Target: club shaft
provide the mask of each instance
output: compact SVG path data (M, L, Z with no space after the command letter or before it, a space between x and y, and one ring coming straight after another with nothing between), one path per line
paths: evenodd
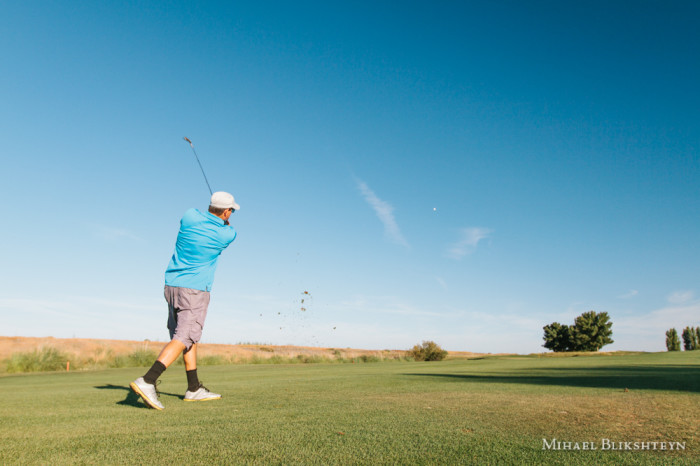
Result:
M202 165L199 159L192 143L189 139L185 137L184 139L189 143L191 147L196 159L204 178L211 195L213 195L213 192L207 178Z

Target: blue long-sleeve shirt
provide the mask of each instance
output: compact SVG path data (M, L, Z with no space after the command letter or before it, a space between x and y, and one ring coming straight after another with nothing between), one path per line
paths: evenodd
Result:
M181 220L174 253L165 272L165 284L174 287L180 287L206 291L211 290L218 259L221 252L235 240L237 233L233 227L225 224L223 220L207 211L203 213L193 208L186 211Z

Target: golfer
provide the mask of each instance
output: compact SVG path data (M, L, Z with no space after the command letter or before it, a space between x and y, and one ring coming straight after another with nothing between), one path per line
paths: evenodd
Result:
M220 399L221 395L210 391L200 383L197 374L197 344L201 337L210 298L210 293L219 256L235 239L237 234L228 221L233 212L240 208L231 194L224 192L216 192L212 194L208 212L203 213L196 209L188 209L181 220L174 253L165 273L165 298L168 304L169 312L167 325L171 340L163 349L155 362L145 375L130 384L131 389L140 396L149 407L160 410L165 409L158 399L156 382L162 373L183 353L188 385L184 401L202 401Z

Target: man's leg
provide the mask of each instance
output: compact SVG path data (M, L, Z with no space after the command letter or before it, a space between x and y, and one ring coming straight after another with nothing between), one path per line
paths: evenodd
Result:
M178 340L172 339L163 349L155 362L144 376L131 383L130 387L151 407L159 410L164 408L158 399L158 394L155 386L157 380L169 365L171 365L180 354L186 349L186 345Z
M164 294L165 299L168 304L168 318L167 327L170 333L171 340L161 351L157 359L145 375L129 384L133 391L140 395L146 404L151 407L159 410L164 408L158 399L158 393L156 389L156 382L169 365L176 360L186 347L186 345L174 337L178 324L178 314L180 310L179 295L180 289L165 285Z
M188 392L196 392L200 388L200 384L197 373L197 344L194 344L183 352L183 358L185 365L188 387Z
M197 344L193 344L191 348L183 353L188 383L188 390L185 395L185 401L204 401L220 399L222 395L210 391L200 383L197 373Z
M183 357L185 365L186 371L195 370L197 369L197 345L196 343L191 346L189 350L184 349Z
M157 359L159 361L167 368L186 350L186 345L178 340L173 339L163 348ZM194 348L195 344L190 349ZM196 369L196 363L195 366Z
M178 340L173 339L163 348L156 361L149 370L143 377L145 382L151 384L155 384L157 380L165 370L165 369L171 365L186 348L184 344Z
M187 350L187 346L183 341L191 342L189 339L189 328L192 318L189 299L181 300L181 295L184 291L182 288L172 287L166 285L164 289L164 295L165 299L168 304L168 318L167 327L170 333L171 340L161 351L156 361L143 378L146 383L155 384L157 380L162 374L183 352ZM184 317L180 318L181 311ZM183 330L179 327L184 324Z
M165 346L158 357L156 361L144 378L145 382L154 384L163 371L173 363L181 353L183 355L188 383L188 391L194 392L198 390L200 386L197 374L197 343L193 344L189 349L181 342L177 340L173 340Z

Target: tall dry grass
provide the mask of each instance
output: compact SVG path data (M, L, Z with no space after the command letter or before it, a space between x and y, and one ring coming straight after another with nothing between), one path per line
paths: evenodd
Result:
M91 354L78 354L61 351L53 347L47 347L27 352L16 352L0 363L0 370L9 373L40 372L69 370L95 370L111 368L138 367L150 367L156 359L158 354L146 345L126 354L117 354L113 350L99 347ZM414 361L413 357L407 355L403 356L391 353L364 354L350 358L338 349L327 355L313 354L275 354L274 349L267 347L259 353L245 356L237 355L228 356L200 354L198 358L198 365L255 364L284 364L361 363ZM174 364L183 365L182 358L178 358Z

